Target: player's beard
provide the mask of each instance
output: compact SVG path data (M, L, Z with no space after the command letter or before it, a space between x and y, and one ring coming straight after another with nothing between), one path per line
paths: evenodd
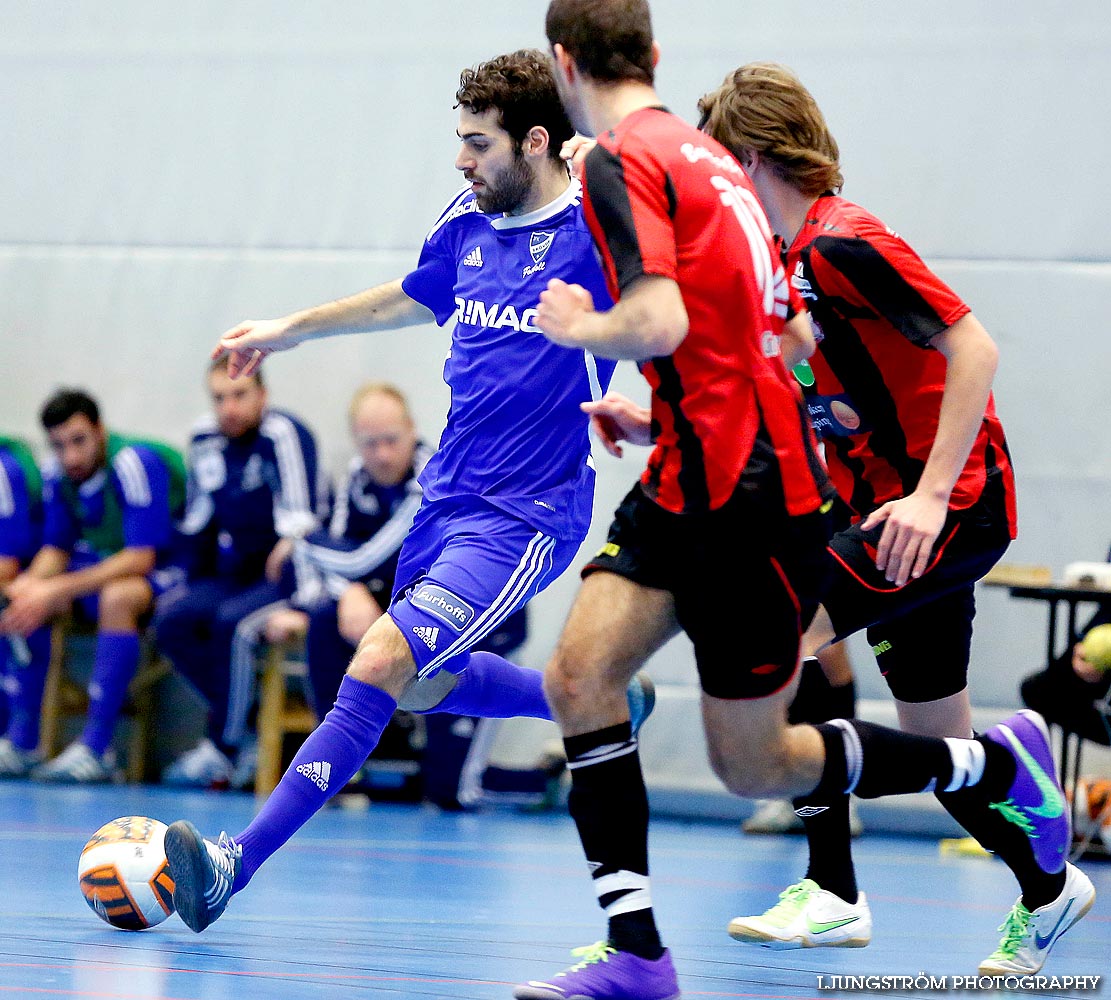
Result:
M534 179L522 152L515 148L513 159L509 165L487 183L486 189L475 196L480 211L489 214L513 214L527 201L532 189Z

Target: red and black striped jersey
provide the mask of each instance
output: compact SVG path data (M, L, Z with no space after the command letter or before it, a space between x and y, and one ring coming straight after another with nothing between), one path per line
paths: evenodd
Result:
M816 200L786 255L792 286L801 295L813 317L819 349L810 360L816 383L806 399L814 424L825 445L826 460L838 492L862 516L887 501L907 495L916 488L936 436L947 368L945 357L931 346L931 340L969 312L968 306L932 272L905 241L862 207L828 194ZM990 397L978 436L950 498L950 510L966 509L979 499L988 476L1002 476L1013 538L1016 529L1014 476L1002 426Z
M781 263L772 248L769 226L746 174L724 147L662 108L645 108L628 115L614 130L603 133L585 160L584 205L614 300L635 280L648 274L676 281L689 317L689 333L673 354L640 362L640 368L652 388L653 450L641 483L659 506L674 512L699 512L722 507L751 463L760 465L760 474L778 474L787 511L794 515L815 511L832 492L798 390L781 361L779 338L788 309L789 291Z

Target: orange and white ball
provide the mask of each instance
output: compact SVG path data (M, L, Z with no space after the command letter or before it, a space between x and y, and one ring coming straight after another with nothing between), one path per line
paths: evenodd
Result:
M169 872L164 847L165 824L148 817L128 816L113 820L96 831L81 852L78 875L80 888L87 903L99 917L115 927L128 930L142 930L159 924L174 912L173 896L174 884Z

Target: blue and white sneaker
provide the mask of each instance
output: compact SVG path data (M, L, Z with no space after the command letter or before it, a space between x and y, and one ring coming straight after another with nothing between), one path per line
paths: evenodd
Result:
M1015 975L1033 975L1041 970L1055 942L1091 909L1096 895L1092 882L1080 869L1071 864L1066 864L1066 882L1061 894L1053 901L1030 912L1018 899L1000 929L1004 935L997 950L980 964L979 971L982 975L996 976Z
M164 841L169 870L175 886L173 896L175 908L188 927L196 933L203 931L223 913L232 895L234 881L242 862L242 847L222 833L217 844L204 839L193 824L180 819L167 828Z
M1041 715L1029 710L1021 710L985 732L982 738L993 741L1007 749L1015 759L1016 774L1005 801L992 803L989 807L997 810L1009 821L1020 827L1029 839L1037 863L1046 873L1055 874L1064 869L1071 840L1071 817L1064 791L1058 779L1048 730Z
M42 759L35 750L25 750L17 746L8 737L0 738L0 779L26 778Z
M99 755L81 741L75 741L54 759L36 765L29 773L32 781L56 784L96 784L122 781L122 774L117 770L114 752L110 749Z
M654 683L646 672L642 671L634 675L627 688L627 697L629 706L632 735L636 737L644 723L654 710L656 699L656 695Z
M195 787L206 788L227 786L233 774L233 765L224 753L209 739L205 738L193 748L182 755L162 771L162 783L178 787Z

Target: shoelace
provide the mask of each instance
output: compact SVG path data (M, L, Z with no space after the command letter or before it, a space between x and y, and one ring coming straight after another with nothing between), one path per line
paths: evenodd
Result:
M1004 819L1016 825L1031 839L1038 839L1039 835L1035 831L1034 825L1020 807L1016 806L1013 799L1009 798L1007 800L997 803L989 803L989 808L998 811Z
M608 955L618 953L607 941L602 940L590 945L573 949L571 953L573 957L579 957L583 959L564 972L557 974L563 976L571 972L580 971L590 965L600 962L608 962Z
M792 921L806 903L814 888L804 880L789 886L779 894L779 902L764 914L764 919L778 926L784 926Z
M234 842L225 832L221 832L217 845L218 850L216 856L213 857L214 866L218 869L218 874L223 875L230 886L234 879L236 863L242 856L242 846Z
M992 958L1012 958L1028 936L1031 913L1021 902L1016 902L1004 922L997 930L1003 932L1004 936Z

